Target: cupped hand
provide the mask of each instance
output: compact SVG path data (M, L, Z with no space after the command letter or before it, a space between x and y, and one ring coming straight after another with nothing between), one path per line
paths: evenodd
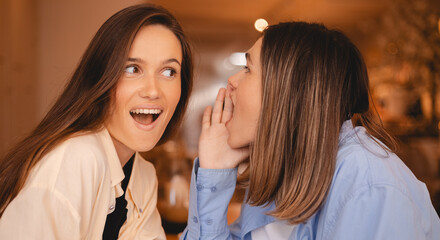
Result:
M202 129L199 141L199 162L201 168L216 169L220 169L235 168L241 162L249 156L249 148L245 147L246 148L235 149L230 147L227 142L229 134L226 128L226 123L232 118L233 106L230 96L230 91L223 88L219 90L213 109L210 105L204 111L202 123Z

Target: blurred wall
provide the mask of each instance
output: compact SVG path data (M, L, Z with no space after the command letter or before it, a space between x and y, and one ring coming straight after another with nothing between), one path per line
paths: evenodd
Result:
M38 6L38 47L37 58L40 70L38 76L39 80L38 91L40 95L37 114L39 119L48 111L49 107L53 102L72 73L88 44L96 32L106 19L118 11L127 6L142 2L138 0L95 0L91 1L85 0L66 1L48 0L40 0Z
M0 52L0 155L4 154L5 150L33 129L44 116L57 97L76 66L82 54L95 33L108 17L127 6L143 2L139 0L95 0L91 1L81 0L70 1L42 0L0 0Z
M25 133L29 131L36 123L38 105L37 100L38 93L36 89L38 81L37 46L36 42L38 29L37 20L37 4L36 0L1 0L0 3L0 106L0 150L2 155L7 147Z

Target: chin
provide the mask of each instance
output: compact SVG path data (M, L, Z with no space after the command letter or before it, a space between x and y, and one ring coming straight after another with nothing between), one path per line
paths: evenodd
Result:
M159 140L159 139L152 141L152 139L151 138L147 139L141 139L139 138L136 143L136 144L133 149L134 150L137 152L145 152L149 151L154 148L157 144Z
M147 152L154 148L156 145L156 144L152 146L151 145L147 146L137 146L134 150L137 152Z

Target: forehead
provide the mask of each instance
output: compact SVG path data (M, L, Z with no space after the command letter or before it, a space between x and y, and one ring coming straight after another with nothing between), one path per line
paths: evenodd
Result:
M261 49L262 43L262 38L261 36L247 52L249 53L249 56L252 62L259 61Z
M156 24L147 26L141 28L136 35L129 52L129 57L141 57L145 58L147 57L166 58L175 58L181 62L182 57L182 53L181 46L180 42L173 32L166 27L165 26Z

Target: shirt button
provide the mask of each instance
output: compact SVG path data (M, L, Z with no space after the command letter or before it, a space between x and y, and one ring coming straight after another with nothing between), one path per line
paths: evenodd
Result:
M209 219L206 221L207 225L211 225L213 222L213 220L211 219Z
M142 208L139 208L139 212L142 213L143 212Z
M197 185L197 190L199 191L203 190L204 186L200 184Z
M193 222L196 223L198 223L198 221L197 217L194 216L193 218Z
M211 192L215 192L216 191L216 187L214 186L215 187L211 187L210 191L211 189Z
M116 206L112 205L109 207L109 210L113 210L115 207Z

